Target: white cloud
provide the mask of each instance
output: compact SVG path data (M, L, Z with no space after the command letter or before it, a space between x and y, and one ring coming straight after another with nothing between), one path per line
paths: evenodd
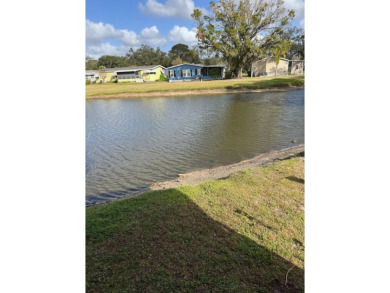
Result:
M119 31L115 30L115 28L110 24L105 24L101 22L97 23L95 23L87 19L86 22L86 39L87 43L96 45L102 43L103 40L111 38L120 38L123 34Z
M196 34L197 30L196 28L192 28L190 31L187 27L182 27L175 25L173 29L171 30L170 30L168 38L170 42L175 43L175 44L180 43L185 44L191 46L196 44L197 42Z
M132 31L124 30L120 30L120 31L122 34L120 38L118 39L121 41L126 45L129 46L139 46L140 44L140 40L136 33Z
M123 56L128 52L129 48L125 46L114 46L108 43L103 43L99 45L94 45L88 46L86 51L86 55L94 59L98 59L100 57L105 55L118 56Z
M141 4L140 2L138 6L140 10L146 14L151 16L170 17L178 18L183 19L191 19L191 15L195 7L193 0L166 0L164 4L161 3L156 0L147 0L146 5Z
M130 31L125 29L116 29L112 24L105 24L101 22L95 23L89 20L86 20L86 33L87 55L93 58L98 58L103 55L110 55L123 56L129 49L131 47L135 49L141 46L142 43L153 47L164 46L167 42L166 38L163 37L156 26L147 27L142 30L138 36L134 31ZM114 41L120 45L116 46L113 45L108 41Z
M140 34L140 39L142 39L144 44L146 44L152 46L164 46L167 42L167 40L163 37L161 35L156 26L152 26L152 27L143 29Z
M121 30L115 29L113 25L109 24L105 24L101 22L95 23L87 19L86 22L86 40L87 44L96 46L101 44L109 39L113 39L118 40L129 46L136 46L140 45L140 40L138 35L134 32L123 29Z

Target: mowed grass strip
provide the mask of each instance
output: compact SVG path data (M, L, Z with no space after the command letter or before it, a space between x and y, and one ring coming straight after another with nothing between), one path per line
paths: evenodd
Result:
M162 82L128 83L114 83L94 84L86 85L86 97L110 95L129 93L138 93L188 91L224 89L257 89L280 88L303 86L304 84L304 76L279 76L277 77L263 77L238 79L218 80L209 81L177 82Z
M86 276L87 292L303 292L304 288L304 157L297 157L287 160L279 161L260 168L238 172L223 180L211 181L193 187L185 186L181 188L150 192L141 196L103 205L87 208L86 213ZM289 270L288 282L285 286L286 275Z

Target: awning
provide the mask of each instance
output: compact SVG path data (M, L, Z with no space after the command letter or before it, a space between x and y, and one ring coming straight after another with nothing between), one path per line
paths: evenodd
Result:
M140 71L140 69L136 69L134 70L122 70L116 71L117 75L119 73L125 73L136 72Z

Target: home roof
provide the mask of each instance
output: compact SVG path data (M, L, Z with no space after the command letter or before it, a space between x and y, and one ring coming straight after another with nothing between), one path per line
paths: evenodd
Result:
M201 67L227 67L224 65L208 65L198 64L186 63L182 63L184 64L180 64L166 68L167 69L175 68L176 67L185 65L189 65Z
M158 67L162 67L164 69L166 68L161 65L150 65L146 66L132 66L128 67L114 68L106 68L105 71L108 72L117 72L134 71L141 70L154 69Z
M272 56L268 57L258 60L252 63L255 63L265 60L272 58L275 58L275 56ZM289 60L284 58L280 58L280 60L288 61L292 61L293 60Z
M204 67L226 67L226 65L222 64L218 65L201 65Z

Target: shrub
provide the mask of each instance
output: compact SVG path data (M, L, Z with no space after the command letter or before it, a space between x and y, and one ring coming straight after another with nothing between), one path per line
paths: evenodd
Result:
M229 79L233 78L233 73L231 71L227 71L225 74L225 79Z
M86 79L86 84L91 84L91 80L90 79Z
M169 78L165 76L161 73L159 79L161 81L169 81Z
M221 74L221 69L219 68L212 68L210 71L211 76L214 78L218 78Z

